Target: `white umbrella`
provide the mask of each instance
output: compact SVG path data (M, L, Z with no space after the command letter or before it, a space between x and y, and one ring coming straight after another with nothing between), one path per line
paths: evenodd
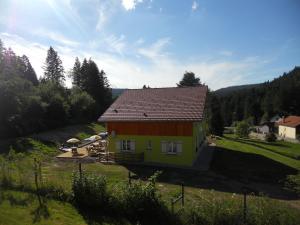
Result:
M72 138L66 141L66 142L71 144L75 144L80 142L81 141L75 138Z
M89 139L94 140L100 140L102 138L98 135L94 135L89 138Z

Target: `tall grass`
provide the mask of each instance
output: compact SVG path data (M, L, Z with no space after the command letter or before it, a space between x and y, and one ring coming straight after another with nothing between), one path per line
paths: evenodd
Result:
M94 215L100 215L120 220L124 219L133 224L157 224L208 225L216 225L243 224L243 202L241 197L234 194L230 197L221 197L212 191L211 194L204 192L192 202L188 202L183 210L171 212L169 202L165 202L156 187L156 180L160 173L156 173L146 181L134 180L130 185L127 181L123 181L108 183L106 176L84 172L81 177L79 173L74 173L72 181L72 190L68 192L56 185L53 185L45 180L39 181L38 190L35 185L34 176L35 171L32 158L29 160L24 159L24 155L12 152L5 157L0 156L0 185L9 189L17 189L35 193L47 198L51 198L70 202L80 209L81 213L90 218L91 221L97 223L102 219ZM248 199L246 223L249 225L292 225L300 224L299 210L289 207L283 203L268 198L263 196L259 197L249 195Z

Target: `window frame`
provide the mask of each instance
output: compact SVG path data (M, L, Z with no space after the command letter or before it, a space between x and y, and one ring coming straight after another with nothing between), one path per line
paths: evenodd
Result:
M152 144L152 140L148 140L146 143L146 149L149 151L151 151L153 147Z
M132 149L131 148L131 142L133 141L129 140L121 140L121 150L120 148L121 151L130 152L134 150Z

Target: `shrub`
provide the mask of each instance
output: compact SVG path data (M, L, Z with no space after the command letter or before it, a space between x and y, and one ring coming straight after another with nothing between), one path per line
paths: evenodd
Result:
M100 209L107 205L109 198L107 191L107 184L105 176L101 176L92 174L83 174L81 178L78 173L74 173L73 177L72 192L73 190L74 199L75 203L76 203L80 206L87 208L94 209Z
M299 174L293 175L288 175L285 183L285 187L286 189L296 193L299 197L300 195L300 172L297 173Z
M238 122L238 124L237 124L235 132L237 136L241 138L242 137L248 137L250 129L249 131L249 127L250 128L248 123L245 121L240 121L242 122Z
M204 225L236 225L243 224L244 220L243 215L242 199L234 194L230 199L216 198L213 193L209 196L201 196L201 197L193 207L186 208L181 218L183 224ZM246 222L247 225L267 225L272 224L281 225L292 225L300 223L300 218L298 215L298 210L290 207L280 202L272 200L263 196L259 197L254 197L250 195L247 197Z
M266 133L265 140L265 141L270 142L275 142L277 139L276 135L272 132L271 132L267 134Z
M241 224L242 218L242 210L240 206L241 204L236 198L234 193L232 198L225 201L220 198L216 198L213 194L210 196L203 196L198 200L197 198L197 203L191 207L185 208L184 212L182 215L182 220L184 224L203 225L235 225Z
M143 181L132 182L132 184L121 184L119 187L121 191L119 193L119 199L122 209L125 213L125 216L131 221L135 223L148 224L173 224L169 221L171 220L171 215L167 207L161 199L161 196L157 192L155 185L156 179L160 172L157 172L147 180L149 181L145 183L141 182Z

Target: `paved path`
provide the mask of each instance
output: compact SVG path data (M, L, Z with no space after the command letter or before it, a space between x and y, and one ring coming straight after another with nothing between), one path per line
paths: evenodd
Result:
M212 143L202 149L203 150L199 153L197 158L193 166L194 168L198 170L205 171L209 170L211 161L212 159L215 147L215 145L216 144Z

